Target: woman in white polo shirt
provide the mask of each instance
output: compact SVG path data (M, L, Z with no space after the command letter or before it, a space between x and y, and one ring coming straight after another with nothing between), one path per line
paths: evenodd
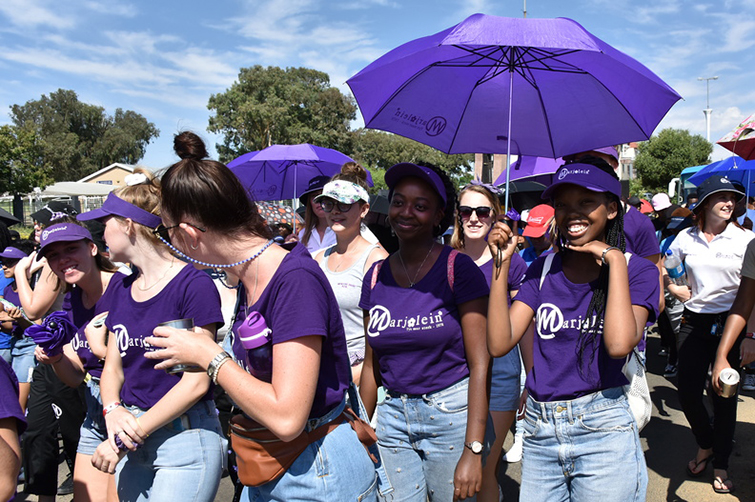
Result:
M742 228L736 223L734 215L735 204L745 195L723 177L714 176L705 180L698 188L699 203L694 210L698 224L680 233L669 249L685 261L691 297L685 303L679 336L682 341L679 353L678 393L682 407L698 446L697 455L685 466L689 476L698 477L704 475L708 463L712 463L714 470L713 489L719 493L729 493L734 485L728 478L727 470L736 420L737 399L713 396L714 420L712 424L703 402L703 392L708 376L708 367L714 362L723 327L738 290L743 257L748 244L755 234Z

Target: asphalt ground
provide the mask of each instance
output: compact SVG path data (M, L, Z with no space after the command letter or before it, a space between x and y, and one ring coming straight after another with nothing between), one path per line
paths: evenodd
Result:
M728 473L735 485L735 491L728 495L716 494L711 487L713 470L709 466L705 475L694 479L687 476L684 466L696 455L696 446L678 401L675 378L667 379L662 376L666 361L665 357L658 356L660 341L657 335L651 333L648 339L647 355L649 385L654 406L652 419L641 433L649 474L647 502L722 502L739 500L743 502L755 502L755 408L755 392L742 392L739 397L738 416L735 435L735 442ZM506 501L518 501L521 470L521 463L506 463L501 461L499 479ZM223 478L216 500L226 502L232 501L233 487L229 478ZM59 481L63 481L68 473L66 463L62 462L59 469ZM37 496L20 493L16 501L37 501ZM57 496L57 501L71 501L73 496ZM503 447L509 448L513 440L510 434Z

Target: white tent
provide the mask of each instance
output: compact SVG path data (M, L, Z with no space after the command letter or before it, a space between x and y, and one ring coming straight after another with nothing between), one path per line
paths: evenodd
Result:
M51 196L104 196L110 193L115 187L111 185L81 182L58 182L45 188L41 193L42 197Z

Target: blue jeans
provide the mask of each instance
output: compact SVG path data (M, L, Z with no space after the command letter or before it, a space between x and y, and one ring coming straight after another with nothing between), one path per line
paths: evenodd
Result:
M32 338L27 336L20 337L13 337L11 353L12 357L12 367L18 379L19 383L29 383L32 379L32 373L37 363L34 354L36 345Z
M97 447L104 441L108 439L106 424L103 414L103 408L101 400L99 379L92 377L86 382L86 388L84 395L87 412L84 421L81 426L80 435L77 452L86 455L93 455Z
M454 486L453 481L455 469L464 449L467 421L468 395L468 377L442 390L419 396L396 393L389 390L384 400L377 407L377 431L379 450L391 484L394 489L393 502L437 500L445 502L453 499ZM494 431L488 419L485 451L488 452Z
M493 358L492 363L492 374L489 407L490 411L514 411L518 409L521 395L520 382L520 377L522 369L520 359L518 346L515 346L509 353L501 357Z
M378 481L375 466L349 424L344 422L318 441L311 443L295 461L282 477L258 487L244 487L241 500L250 502L275 501L287 502L310 501L365 501L376 502ZM311 430L334 419L343 411L346 400L319 419L310 420L306 426L307 430Z
M645 501L648 480L647 470L638 432L625 395L621 386L597 392L570 401L554 402L538 402L529 396L524 419L519 423L524 431L524 444L520 500L557 502L564 501Z
M213 502L220 482L227 443L223 437L213 401L199 401L182 416L152 433L141 448L128 454L118 465L116 471L117 490L120 502L130 502L151 500L171 502L202 501ZM144 411L131 406L129 410L137 416L142 415Z

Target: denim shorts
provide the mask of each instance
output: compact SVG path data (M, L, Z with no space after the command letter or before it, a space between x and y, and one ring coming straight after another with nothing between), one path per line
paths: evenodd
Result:
M87 411L84 421L80 429L80 437L77 449L77 453L90 456L93 455L97 447L108 438L105 419L102 414L103 410L100 393L99 379L92 377L86 382L86 389L84 394Z
M226 456L227 442L222 434L214 403L210 400L203 400L195 404L183 415L152 433L138 450L129 452L116 468L117 491L120 502L131 502L152 500L169 502L202 501L210 502L214 500L220 481ZM136 416L142 415L145 411L135 407L126 407Z
M419 396L396 393L389 390L382 403L377 406L377 427L378 445L390 482L394 489L393 500L400 501L425 502L428 497L432 500L449 501L453 499L454 487L453 482L455 470L464 448L467 424L468 394L468 377L442 390ZM484 454L486 457L494 438L492 420L488 419Z
M636 425L622 387L617 387L593 393L570 401L550 402L539 402L529 396L524 418L520 423L524 433L524 444L520 500L532 501L645 501L648 479L645 460Z
M294 501L362 501L377 502L378 480L375 466L360 442L356 434L348 423L343 423L318 441L311 443L289 468L282 477L258 487L244 487L240 500L249 502ZM307 430L312 430L322 424L329 422L341 413L346 402L345 398L342 403L319 419L310 420L306 426Z
M520 389L521 364L518 345L514 349L504 356L493 359L490 402L489 407L490 411L514 411L518 409L521 394Z
M36 345L31 337L25 336L20 338L14 337L11 342L12 346L11 352L12 358L12 367L18 379L19 383L28 383L32 381L32 374L37 363L34 354Z

